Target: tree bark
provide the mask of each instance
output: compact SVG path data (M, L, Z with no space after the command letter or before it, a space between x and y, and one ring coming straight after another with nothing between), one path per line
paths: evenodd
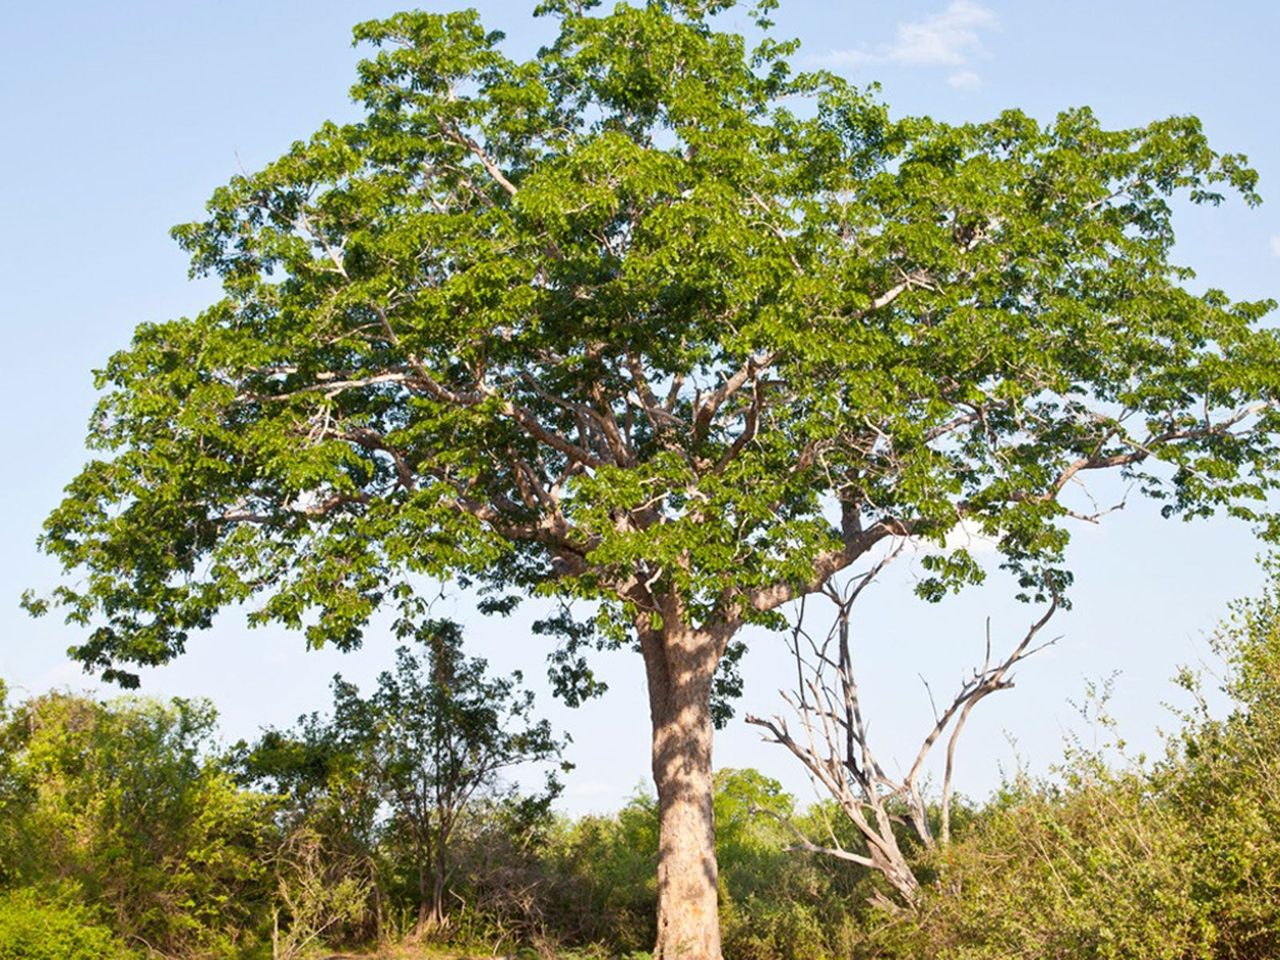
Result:
M659 828L657 937L654 952L654 960L721 960L717 891L717 868L713 812L712 725L710 710L711 681L723 648L723 639L708 632L677 626L658 631L641 631L641 645L646 664L652 724L652 769L658 796Z
M428 868L419 852L418 877L418 915L415 933L420 937L426 936L432 928L428 892Z
M418 907L415 933L417 937L424 938L436 931L439 926L439 917L434 907L435 900L433 893L434 868L436 849L430 842L423 844L420 838L415 845L417 864Z
M436 859L434 870L431 915L432 921L437 929L443 928L446 922L445 894L448 877L448 861L446 843L446 838L442 832L437 844Z

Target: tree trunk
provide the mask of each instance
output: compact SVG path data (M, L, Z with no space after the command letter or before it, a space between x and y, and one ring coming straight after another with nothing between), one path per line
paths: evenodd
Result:
M647 672L653 733L652 766L658 796L659 828L657 939L654 951L654 960L720 960L721 953L717 895L717 869L712 798L712 724L710 710L711 681L724 643L712 634L679 627L640 633Z
M444 928L447 919L445 908L448 875L447 871L448 861L443 838L439 838L433 853L419 855L418 882L419 901L416 933L420 938L436 934Z
M426 936L431 930L428 893L428 867L422 860L419 853L418 876L418 915L415 933L420 937Z
M431 914L433 923L439 928L443 928L446 922L445 894L448 877L448 866L447 849L445 845L445 838L442 833L437 842L436 860L434 870Z

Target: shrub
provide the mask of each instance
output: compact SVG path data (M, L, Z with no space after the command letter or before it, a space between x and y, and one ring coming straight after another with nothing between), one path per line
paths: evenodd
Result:
M124 960L132 955L108 928L100 924L90 910L74 903L42 900L32 889L22 889L0 894L0 960Z
M94 904L117 934L167 954L228 953L247 944L264 921L269 888L261 854L270 847L272 803L267 797L239 789L209 754L216 715L206 703L177 700L167 703L127 697L106 703L54 692L27 701L10 715L0 732L0 814L9 824L0 833L0 853L8 849L11 857L1 879L17 887L64 881L73 882L83 902Z

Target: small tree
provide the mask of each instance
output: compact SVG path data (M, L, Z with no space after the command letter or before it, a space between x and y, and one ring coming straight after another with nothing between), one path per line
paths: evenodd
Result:
M520 687L522 676L489 677L485 660L463 655L461 629L451 621L428 619L416 626L400 625L413 632L421 650L402 645L397 651L395 670L382 673L368 698L339 676L333 680L334 709L328 724L315 716L303 718L295 735L268 732L244 760L250 775L294 791L300 803L319 814L321 823L328 822L330 806L357 811L362 833L376 834L369 846L392 852L403 844L416 882L419 933L428 932L445 924L452 871L450 844L455 831L473 801L501 790L500 774L517 764L558 760L564 743L553 735L549 722L533 718L534 694ZM549 775L544 803L559 791L555 775ZM328 793L329 803L316 800L320 793Z
M792 73L793 44L769 37L768 0L754 6L764 38L754 47L715 24L735 0L654 0L595 16L591 0L543 0L537 11L558 19L558 36L528 62L509 59L475 14L405 13L356 28L379 52L358 67L359 121L324 127L276 161L217 190L204 220L175 230L197 273L220 276L226 296L195 317L144 326L98 376L105 393L89 438L106 455L86 466L48 522L42 545L82 579L54 591L72 621L92 629L74 655L105 676L132 683L128 663L164 664L223 607L250 602L253 620L305 628L312 643L357 644L373 611L410 593L424 575L478 582L496 608L533 591L596 602L605 641L639 646L648 685L660 823L657 956L715 959L720 954L712 796L712 695L718 671L741 655L740 628L781 623L777 611L895 535L942 541L962 518L990 536L1027 585L1063 588L1073 485L1097 471L1121 472L1175 513L1199 517L1220 508L1259 520L1276 479L1280 350L1274 331L1256 328L1271 306L1184 290L1189 271L1173 264L1172 195L1215 204L1229 188L1256 203L1255 176L1242 157L1213 152L1194 117L1108 132L1084 109L1043 125L1017 111L965 126L891 115L872 95L827 72ZM964 549L930 558L927 597L981 576ZM580 630L570 629L562 680L590 680Z
M522 678L518 671L507 678L489 678L485 660L462 656L460 630L454 622L430 620L418 631L422 655L404 646L398 650L395 671L382 674L367 707L376 739L374 745L378 779L393 816L393 826L408 835L419 880L419 929L430 929L445 923L451 872L450 843L456 827L477 795L498 789L501 772L518 764L556 760L563 744L553 735L548 721L533 719L533 692L519 688ZM554 796L560 790L553 774L548 777L548 796Z

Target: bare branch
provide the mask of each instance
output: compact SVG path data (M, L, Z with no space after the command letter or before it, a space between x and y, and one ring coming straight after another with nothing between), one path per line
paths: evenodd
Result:
M516 186L508 179L495 162L478 142L463 132L454 124L441 121L441 127L450 139L467 149L480 163L492 179L510 196L515 196L518 191Z
M867 572L840 588L828 581L817 590L833 602L837 613L825 639L818 641L803 627L807 604L800 603L789 641L796 666L796 692L782 695L804 734L803 740L793 736L781 716L767 720L751 715L746 721L767 731L767 740L786 747L837 802L864 841L867 853L851 853L804 839L799 848L861 862L880 872L905 902L914 904L920 888L895 833L895 824L906 821L925 848L935 846L930 810L920 786L920 773L934 745L946 736L946 761L941 800L940 843L949 843L955 747L974 706L992 693L1013 686L1008 673L1020 662L1047 645L1032 644L1059 606L1057 596L1004 659L992 664L989 624L982 666L963 684L951 704L939 712L927 683L935 720L905 775L895 780L887 776L875 756L863 712L851 647L851 619L853 604L883 568L902 552L905 543L900 543ZM801 649L802 640L808 644L808 654Z
M775 350L754 355L748 359L714 391L702 399L695 409L693 426L695 436L701 437L705 435L713 418L725 401L745 385L775 363L781 352Z

